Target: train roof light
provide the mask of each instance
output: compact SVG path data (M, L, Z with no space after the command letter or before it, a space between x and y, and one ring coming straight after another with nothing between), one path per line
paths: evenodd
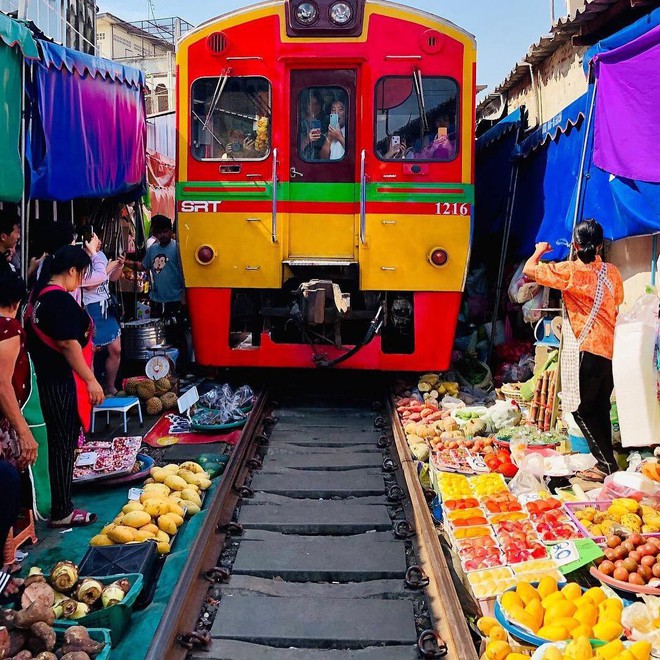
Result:
M350 5L346 2L335 2L330 8L329 12L330 18L335 25L343 26L349 23L353 16L353 11Z
M296 20L302 25L307 26L314 24L317 20L319 16L319 11L317 5L311 2L303 2L298 5L295 11Z

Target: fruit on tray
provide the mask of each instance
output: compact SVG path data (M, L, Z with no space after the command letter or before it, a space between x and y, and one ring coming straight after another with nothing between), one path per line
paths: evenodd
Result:
M442 496L443 500L452 499L459 499L474 496L468 478L463 475L448 473L441 473L438 479L439 490Z
M458 510L448 514L447 519L454 527L463 527L489 524L482 509L478 508L473 509Z
M572 524L563 509L559 508L553 508L540 512L530 514L535 529L543 541L549 543L566 540L582 538L583 534Z
M493 513L517 512L522 510L522 506L517 498L512 493L507 490L490 495L482 498L481 502L488 512Z
M591 536L596 537L609 536L614 530L614 526L617 525L617 532L619 527L630 533L660 533L660 511L648 505L642 505L632 498L615 498L606 509L602 510L594 506L585 505L585 507L574 511L574 515L587 530Z
M535 559L540 559L547 556L547 552L544 545L540 543L534 544L531 548L523 549L517 548L517 547L505 549L506 562L513 565L524 562L528 562Z
M499 548L475 547L469 550L458 551L460 556L463 568L467 572L492 568L500 566L504 566L506 562Z
M480 537L463 539L456 542L459 554L463 551L470 550L474 548L499 548L499 545L495 539L491 536L482 536Z
M550 497L550 498L531 501L526 504L526 508L531 516L540 515L552 510L562 510L562 503L555 498Z
M530 549L539 544L539 539L532 525L527 519L523 521L507 521L499 523L495 526L496 537L505 549L509 548Z
M512 571L507 567L502 567L473 572L467 575L468 581L476 598L488 598L502 593L516 584L516 579L513 575Z
M501 595L500 604L509 620L528 629L541 638L553 642L583 637L609 642L621 637L623 630L621 623L622 601L617 598L608 598L605 592L598 586L583 593L582 589L577 583L569 583L560 590L555 579L545 576L535 589L530 583L520 581L515 590L510 590Z
M505 449L501 449L496 452L490 454L485 457L484 461L491 472L499 473L508 478L514 477L519 469L512 462L511 455L509 451Z
M504 513L495 514L489 517L489 522L492 524L498 524L502 522L513 521L518 521L529 520L529 519L526 513L519 511L518 512Z
M479 507L479 501L475 498L470 497L456 500L448 500L444 502L446 508L451 511L456 510L461 510L474 508Z
M546 650L543 660L649 660L651 656L651 643L645 641L632 643L627 649L619 639L593 649L588 638L583 636L573 640L562 649L553 646ZM511 658L512 654L507 656L507 660L519 660Z
M122 512L98 534L91 539L90 545L94 547L117 545L153 540L157 545L159 554L169 554L172 538L184 521L184 517L190 517L200 512L201 506L201 491L209 487L211 482L201 465L190 460L180 465L173 464L160 468L152 468L151 472L152 478L145 482L139 501L131 500L122 508Z
M495 473L478 475L470 478L469 483L472 487L475 495L479 498L503 492L508 492L508 489L501 475Z
M453 535L456 540L473 539L484 537L492 537L492 528L488 526L473 526L469 527L461 527L453 530Z
M599 570L604 574L617 580L638 586L646 586L660 588L660 563L657 559L660 555L660 539L656 537L644 537L637 533L633 533L624 541L619 536L611 535L606 538L606 547L604 551L604 557L596 561Z
M550 571L558 571L558 566L554 559L541 559L537 560L534 560L518 564L512 567L515 575L519 575L523 573L544 573ZM526 580L530 582L539 582L541 578L537 580L535 579Z

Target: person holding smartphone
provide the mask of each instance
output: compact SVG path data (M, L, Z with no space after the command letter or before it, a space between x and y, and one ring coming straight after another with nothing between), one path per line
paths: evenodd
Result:
M323 144L322 127L323 129L322 114L323 102L320 93L312 89L309 93L304 113L300 120L299 127L299 150L302 157L306 160L318 160L320 156L319 153Z
M413 154L413 158L421 160L448 161L453 159L456 151L455 146L455 140L450 133L451 120L448 114L441 114L436 119L434 125L435 131L424 138L420 149Z
M345 103L340 100L335 100L332 104L331 108L330 121L325 141L320 150L320 158L323 160L341 160L344 156L346 149L346 144L345 140L346 134L346 114Z
M116 381L121 359L121 349L120 328L117 318L110 312L111 298L109 283L117 281L120 277L125 261L124 256L110 262L101 249L102 245L92 225L85 225L80 231L83 241L85 251L91 259L91 267L84 277L81 287L83 304L95 324L94 345L97 351L107 349L107 356L105 362L105 395L113 396L117 392Z

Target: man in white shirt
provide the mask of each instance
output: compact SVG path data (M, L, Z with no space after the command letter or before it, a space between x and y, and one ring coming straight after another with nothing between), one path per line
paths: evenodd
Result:
M331 107L331 118L334 113L338 116L338 126L329 125L325 142L320 151L320 158L323 160L338 160L342 159L345 153L346 117L345 106L342 101L334 101Z

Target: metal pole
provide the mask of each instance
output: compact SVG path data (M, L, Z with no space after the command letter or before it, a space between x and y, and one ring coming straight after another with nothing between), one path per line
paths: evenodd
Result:
M27 210L28 206L26 203L26 182L24 181L20 204L21 216L21 273L23 278L27 281L28 253L27 247L29 238L27 223ZM20 106L21 110L21 166L24 170L26 158L26 116L25 99L26 77L26 64L23 58L21 69L21 102Z
M656 283L657 266L658 258L658 235L657 233L652 236L652 246L651 269L651 286L655 287Z

